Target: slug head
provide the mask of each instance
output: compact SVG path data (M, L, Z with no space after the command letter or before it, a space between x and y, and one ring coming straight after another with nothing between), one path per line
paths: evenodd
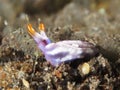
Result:
M27 24L28 32L30 35L31 36L32 36L35 41L40 49L43 51L44 51L44 47L48 44L50 43L50 39L49 39L44 31L45 30L44 25L43 23L40 23L38 28L40 31L40 33L36 32L32 26L31 24Z

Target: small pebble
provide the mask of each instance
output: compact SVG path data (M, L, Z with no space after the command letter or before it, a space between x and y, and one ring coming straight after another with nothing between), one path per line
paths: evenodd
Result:
M30 88L29 82L23 78L22 81L24 86L28 88Z
M81 71L82 69L82 72L84 75L89 74L90 70L90 65L88 63L84 63L82 66Z

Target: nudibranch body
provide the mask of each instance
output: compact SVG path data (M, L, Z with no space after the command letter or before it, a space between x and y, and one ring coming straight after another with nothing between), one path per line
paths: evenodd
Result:
M97 50L94 45L90 43L85 41L75 40L67 40L61 41L54 43L53 44L47 36L44 30L44 24L40 23L39 26L40 33L37 32L33 29L31 24L29 24L27 25L28 31L28 32L33 38L37 44L39 48L43 53L45 56L46 60L50 62L53 66L57 66L64 62L71 61L76 59L80 59L85 58L88 54L88 56L92 56L96 55L97 51Z

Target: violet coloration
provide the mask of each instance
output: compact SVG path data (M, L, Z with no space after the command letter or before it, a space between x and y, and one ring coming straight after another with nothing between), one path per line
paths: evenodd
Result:
M87 56L92 56L92 57L96 55L97 51L97 50L94 45L90 43L85 41L75 40L67 40L61 41L54 43L53 44L47 36L44 29L45 29L44 26L44 24L42 23L40 23L38 29L39 27L40 33L36 32L33 28L31 24L29 24L27 25L28 31L28 32L33 38L37 44L39 49L42 51L45 56L46 60L52 64L53 66L57 66L64 62L72 61L76 59L81 59L86 57Z

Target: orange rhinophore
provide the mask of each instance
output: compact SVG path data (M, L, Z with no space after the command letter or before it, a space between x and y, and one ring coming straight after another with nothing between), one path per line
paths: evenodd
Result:
M38 28L39 28L40 31L44 31L45 29L44 24L42 23L40 23Z
M30 24L27 25L28 31L28 33L32 36L34 36L36 32L35 31L32 27L32 25Z

